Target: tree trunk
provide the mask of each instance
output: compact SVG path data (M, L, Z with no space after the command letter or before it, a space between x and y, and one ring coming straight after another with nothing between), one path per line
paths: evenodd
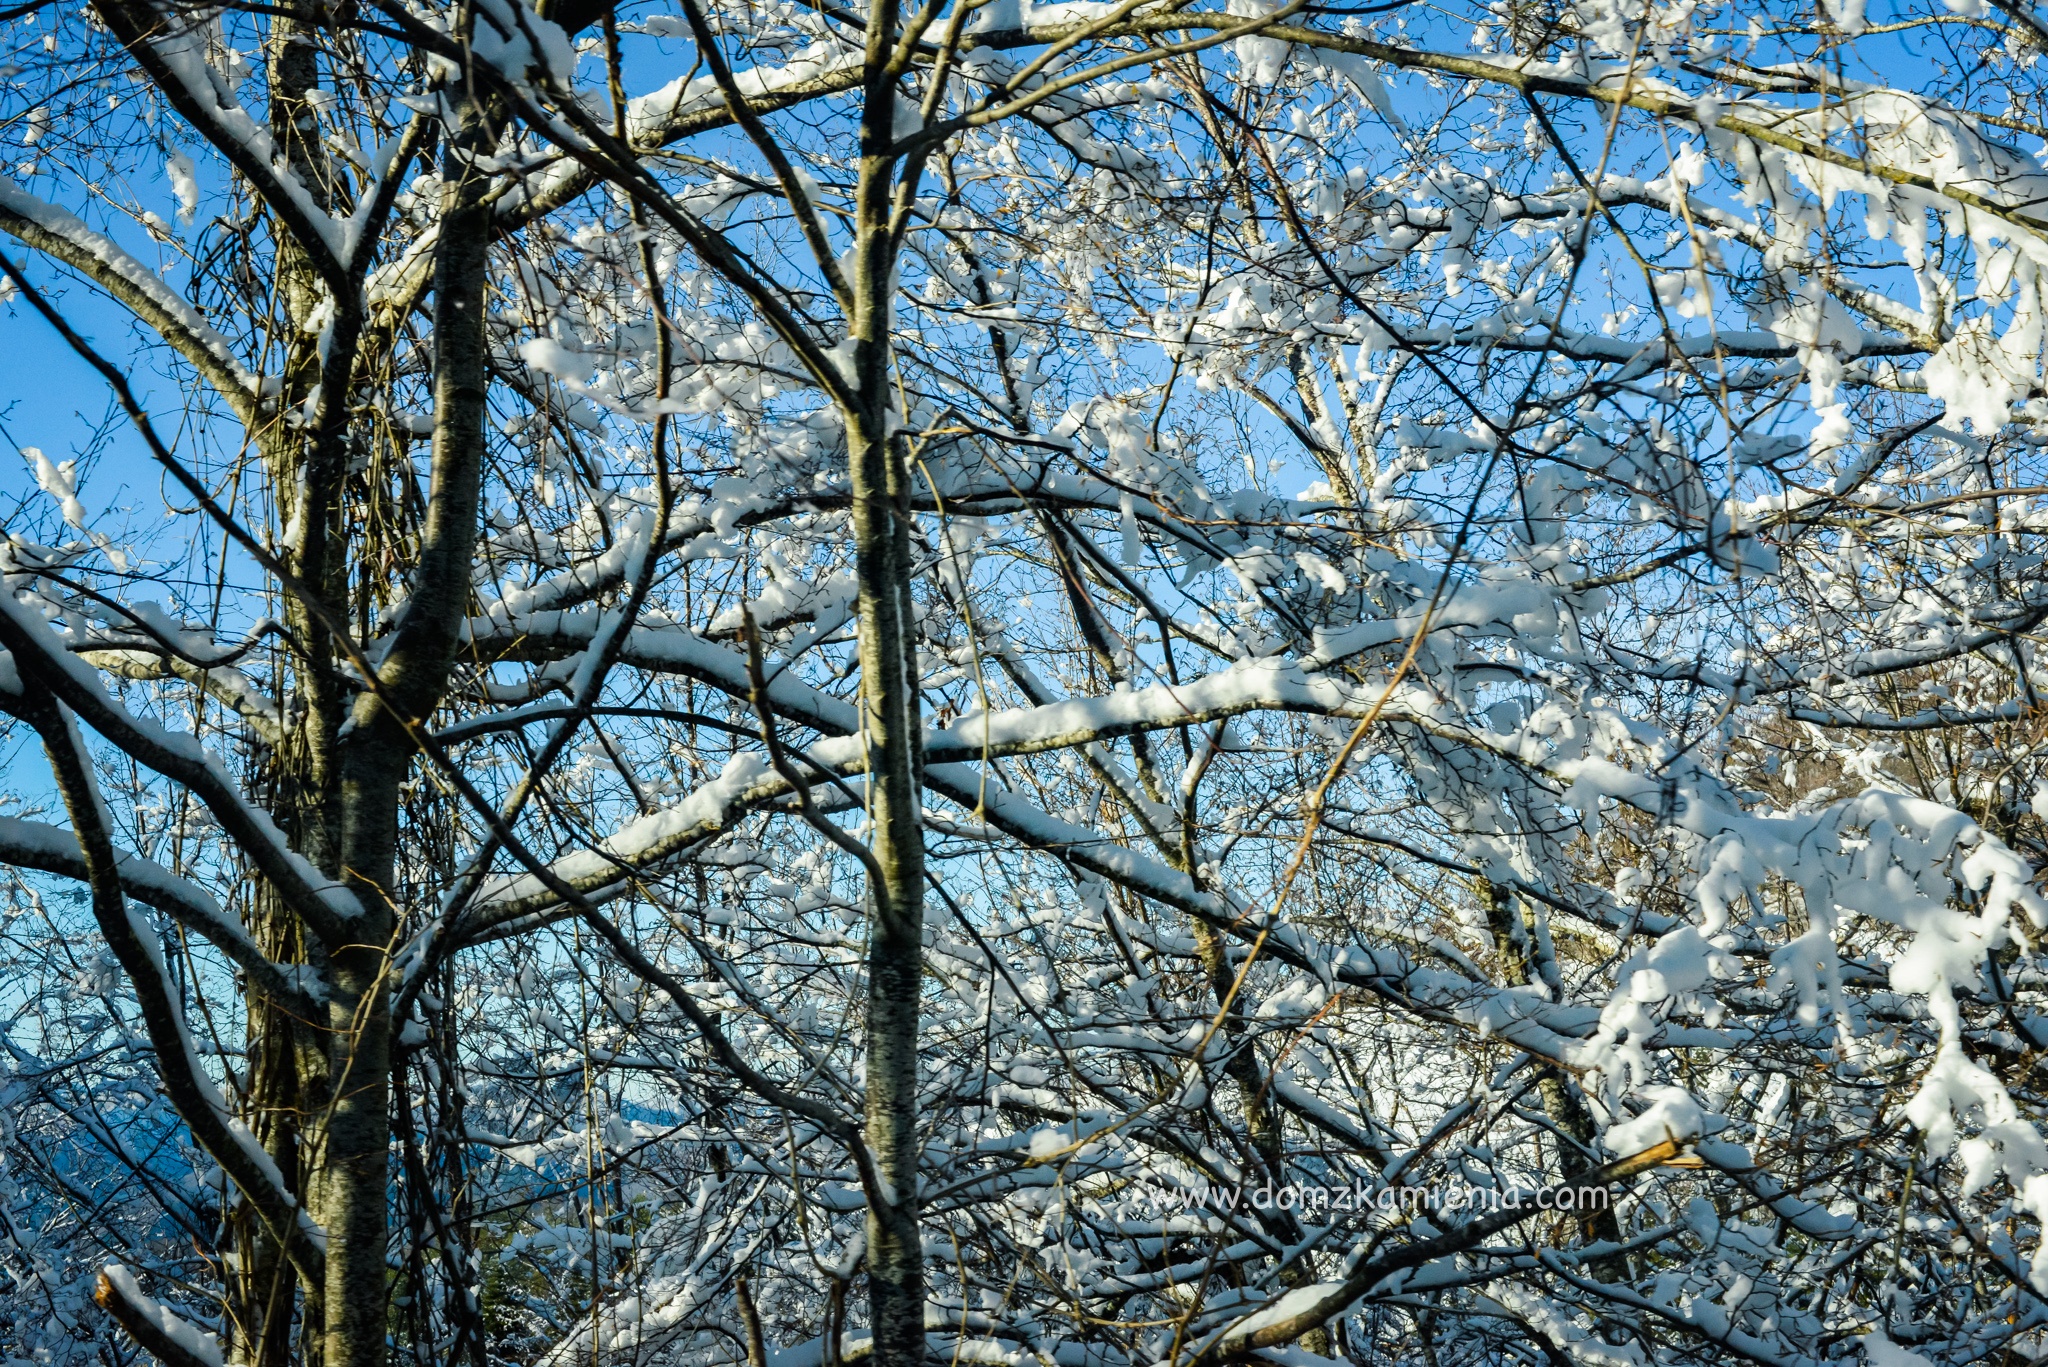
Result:
M399 798L416 750L413 732L428 722L445 689L470 597L480 494L486 396L485 304L490 217L475 159L495 151L501 117L465 99L444 162L444 209L436 256L434 315L434 435L431 479L418 574L373 689L358 697L340 754L341 872L364 907L354 942L337 948L331 958L332 1097L321 1156L320 1213L329 1235L325 1348L328 1367L384 1367L387 1355L387 1222L389 1117L392 1062L390 954L401 917L397 872Z
M244 1118L295 1196L304 1203L302 1117L319 1110L325 1069L318 1039L308 1025L272 1008L258 993L247 996L246 1032L248 1059L243 1098ZM253 1367L286 1367L293 1362L293 1331L299 1280L279 1244L245 1205L238 1212L234 1227L237 1268L232 1282L235 1305L232 1344L234 1361ZM306 963L304 934L266 887L253 893L250 932L264 953L278 962ZM302 1347L311 1348L319 1320L319 1288L309 1288L313 1294L306 1307L306 1325L315 1332L301 1335ZM305 1353L306 1366L318 1361L316 1354Z
M288 232L277 234L277 271L284 362L278 398L257 436L270 486L281 500L280 514L307 529L301 543L281 547L292 569L331 606L343 601L346 556L330 553L335 538L345 539L335 494L305 479L305 433L283 419L302 405L320 383L321 357L306 327L323 300L322 286L303 248ZM278 693L295 692L299 706L263 775L268 809L295 849L328 876L339 876L334 855L333 751L341 708L331 635L316 607L287 592L280 614L306 652ZM251 995L246 1024L249 1065L243 1102L249 1123L295 1196L311 1208L318 1200L308 1169L319 1145L309 1136L326 1110L329 1048L318 1023L292 1019ZM302 1287L261 1223L244 1218L237 1231L241 1323L234 1344L236 1360L254 1367L284 1367L291 1362L297 1291L306 1295L297 1338L302 1367L318 1367L322 1360L324 1287ZM322 32L312 16L288 11L273 13L265 45L269 127L276 145L317 204L329 207L332 172L307 95L319 87ZM267 888L250 898L249 931L267 955L279 962L301 964L311 961L305 929ZM301 498L317 506L286 506Z
M869 1208L867 1253L876 1362L895 1365L921 1362L924 1350L922 1261L917 1202L919 1001L922 979L922 889L924 874L917 751L920 719L915 675L908 506L900 464L880 423L855 437L853 514L859 591L863 718L871 765L872 850L880 876L870 888L865 1132L883 1190Z
M871 1326L876 1367L910 1367L924 1360L924 1297L918 1205L918 1036L922 967L924 855L920 813L920 725L908 471L889 430L895 246L889 228L896 179L891 155L897 95L887 65L899 13L894 0L878 0L869 22L860 152L851 331L856 398L847 419L860 630L861 699L869 768L872 855L866 1036L865 1134L881 1189L870 1200L867 1228Z

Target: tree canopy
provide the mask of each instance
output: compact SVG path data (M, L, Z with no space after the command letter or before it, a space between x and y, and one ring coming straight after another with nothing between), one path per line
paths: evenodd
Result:
M32 0L0 10L0 271L9 343L0 504L0 1361L38 1364L886 1367L2033 1363L2048 1355L2048 899L2047 682L2048 17L2023 1L1312 3L1308 0L634 0L93 0L78 9Z

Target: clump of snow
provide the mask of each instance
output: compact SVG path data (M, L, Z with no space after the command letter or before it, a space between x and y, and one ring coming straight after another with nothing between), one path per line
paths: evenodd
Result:
M1932 1359L1896 1344L1880 1325L1863 1339L1864 1352L1872 1367L1933 1367Z
M77 494L77 460L54 462L38 447L20 448L34 473L39 488L59 504L66 522L81 530L85 529L87 513Z
M1945 403L1947 420L1959 426L1966 421L1979 437L1995 433L2010 420L2012 403L2024 394L2025 377L2014 373L2022 364L2031 371L2035 357L2011 354L2020 348L2005 345L2022 333L2017 326L2004 338L1993 335L1990 318L1980 315L1961 324L1950 339L1922 366L1920 373L1929 394Z
M178 221L189 225L193 220L199 204L199 188L192 159L180 150L171 154L166 163L166 174L179 203L177 214Z
M1667 1085L1646 1089L1643 1095L1650 1105L1633 1119L1608 1127L1603 1142L1611 1152L1623 1156L1642 1152L1668 1140L1682 1143L1700 1137L1707 1129L1707 1117L1695 1099L1682 1087Z
M533 71L554 82L565 85L573 75L577 59L575 50L562 28L512 0L485 0L476 10L477 21L472 28L471 45L475 55L511 76Z
M1071 1146L1073 1140L1065 1131L1057 1129L1043 1129L1032 1134L1028 1150L1030 1157L1034 1159L1047 1159L1056 1156Z

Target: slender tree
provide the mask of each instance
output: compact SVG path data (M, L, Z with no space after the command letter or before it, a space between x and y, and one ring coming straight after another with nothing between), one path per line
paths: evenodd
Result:
M2045 495L2043 21L2025 6L1500 5L1462 10L1157 0L619 8L586 1L241 5L99 0L7 10L0 228L20 451L0 547L0 862L8 873L0 1069L0 1347L10 1359L194 1364L1002 1363L2031 1361L2048 1307L2038 876L2048 845L2037 695ZM90 431L52 417L80 383L112 406Z

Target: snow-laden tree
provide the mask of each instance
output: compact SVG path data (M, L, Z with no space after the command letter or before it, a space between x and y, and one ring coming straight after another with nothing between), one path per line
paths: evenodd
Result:
M31 2L7 9L0 220L13 397L60 371L103 381L113 421L88 429L12 416L0 603L1 801L0 1356L11 1362L689 1364L949 1364L2033 1362L2048 1348L2048 987L2040 629L2048 620L2048 172L2048 21L2019 0L1732 7L1684 0L1504 0L1488 8L1168 0L603 4Z

